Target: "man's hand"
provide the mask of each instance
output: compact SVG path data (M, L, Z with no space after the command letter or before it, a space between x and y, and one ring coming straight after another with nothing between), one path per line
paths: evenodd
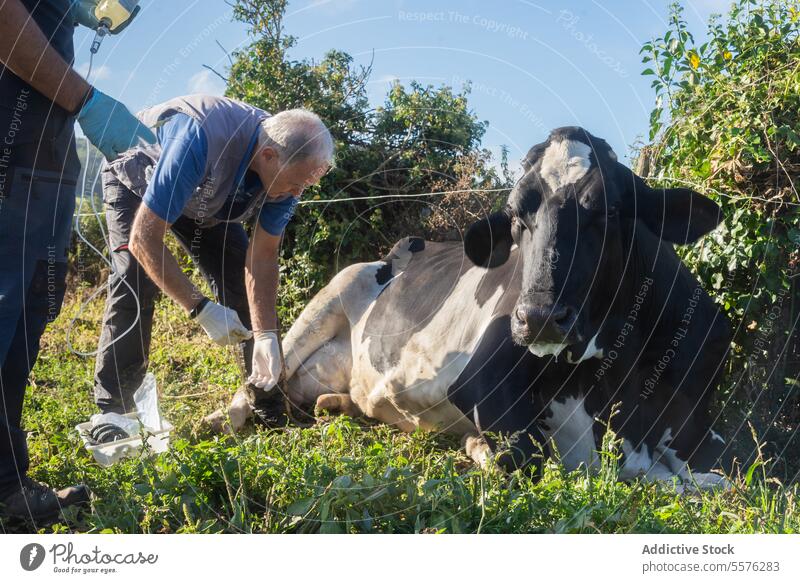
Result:
M260 331L255 334L255 341L252 360L252 373L247 381L266 392L278 382L282 368L282 363L278 338L276 333L271 331Z
M123 104L104 94L96 89L92 89L90 96L81 110L77 118L86 137L102 152L106 159L110 161L114 159L120 154L141 142L154 143L156 138L152 131L138 120Z
M95 14L95 10L97 5L97 0L75 0L71 8L72 12L72 17L77 23L93 30L97 28L99 24L99 22Z
M203 328L211 340L220 345L238 344L252 337L252 333L242 324L236 312L231 309L208 300L207 303L197 315L196 320Z

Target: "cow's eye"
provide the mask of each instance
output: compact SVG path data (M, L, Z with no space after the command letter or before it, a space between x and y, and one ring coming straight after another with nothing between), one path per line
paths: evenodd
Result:
M521 236L523 231L527 230L527 225L518 216L514 215L512 218L512 230L511 228L512 239L516 242L518 242Z

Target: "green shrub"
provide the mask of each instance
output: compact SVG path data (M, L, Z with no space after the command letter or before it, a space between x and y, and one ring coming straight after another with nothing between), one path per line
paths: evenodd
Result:
M754 421L762 435L770 429L779 451L787 445L800 420L797 385L800 363L796 326L800 296L797 282L800 238L798 196L794 178L800 168L800 26L797 3L784 0L736 0L726 18L712 17L708 29L708 41L698 45L686 26L680 5L673 5L668 32L644 45L641 52L657 98L650 120L650 143L641 150L638 170L657 183L691 186L722 205L725 221L716 232L682 254L730 316L735 328L727 392L719 409L735 424L742 413Z
M468 105L468 86L458 93L448 86L432 87L412 82L409 87L394 83L381 107L373 109L368 102L366 87L372 68L354 66L351 55L332 49L320 61L292 59L288 53L297 41L283 29L286 0L251 0L234 2L234 17L248 26L252 42L234 55L228 78L227 95L273 112L303 106L319 114L333 134L337 149L335 168L303 197L316 204L301 205L286 232L282 255L283 273L279 312L286 328L307 300L341 268L357 261L377 259L404 236L429 234L450 206L437 207L431 198L400 198L418 193L469 188L492 189L509 186L510 176L498 176L492 165L489 153L479 147L487 124L478 120ZM491 192L483 199L480 192L472 195L476 207L491 208L497 193ZM453 212L450 218L453 237L469 216ZM355 198L349 202L315 203L344 198Z

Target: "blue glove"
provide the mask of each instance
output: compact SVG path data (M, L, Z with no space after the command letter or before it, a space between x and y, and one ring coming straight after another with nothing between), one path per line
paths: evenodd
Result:
M72 16L73 20L77 23L93 30L97 29L99 23L95 15L97 0L74 0L71 6Z
M92 89L91 95L80 111L77 119L84 133L91 143L101 151L107 160L111 161L123 152L143 141L151 144L156 142L156 138L152 131L135 117L130 112L123 104L104 94L96 89Z

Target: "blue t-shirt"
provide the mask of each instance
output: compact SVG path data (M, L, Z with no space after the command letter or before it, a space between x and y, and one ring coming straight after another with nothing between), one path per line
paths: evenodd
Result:
M207 160L208 144L205 133L198 122L187 114L176 113L157 129L157 136L162 152L146 191L143 200L147 207L166 222L173 223L180 217L186 204L194 194L204 177ZM251 157L257 142L253 139L243 161L240 176L236 176L237 189L231 193L222 208L215 216L223 220L234 220L242 214L255 196L263 196L263 186L257 174L247 169L245 161ZM282 233L294 213L298 200L289 195L278 200L264 199L259 216L259 224L269 234L277 236Z

